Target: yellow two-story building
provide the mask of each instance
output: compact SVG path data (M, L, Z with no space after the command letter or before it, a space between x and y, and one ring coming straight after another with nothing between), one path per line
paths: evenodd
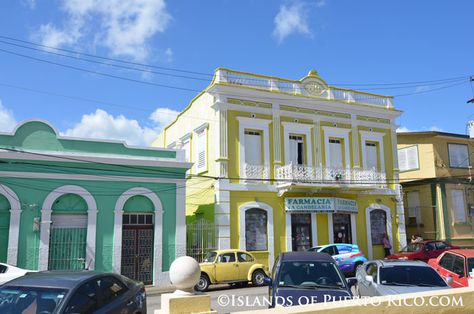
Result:
M398 151L400 167L400 180L403 185L407 231L408 235L419 234L425 239L436 239L445 240L459 246L474 247L474 183L472 175L472 165L474 161L473 151L474 139L466 135L432 131L434 132L418 132L398 133Z
M393 107L393 98L330 86L313 70L300 80L291 80L218 68L210 85L194 99L162 133L153 146L180 148L186 151L186 159L194 163L187 184L187 208L188 222L191 217L214 221L216 227L216 249L236 248L251 251L260 260L271 265L279 252L302 250L318 245L332 243L356 243L369 258L383 258L382 236L386 232L395 250L406 243L403 204L399 196L395 120L401 113ZM189 248L201 248L203 243L188 243ZM189 237L187 242L193 242L195 238Z

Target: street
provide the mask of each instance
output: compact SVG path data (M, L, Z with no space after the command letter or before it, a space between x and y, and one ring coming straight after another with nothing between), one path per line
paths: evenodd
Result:
M268 308L267 304L264 304L264 301L268 295L268 287L252 287L238 288L227 285L218 285L220 286L211 287L207 292L211 297L211 307L219 313L228 313L238 311L243 311ZM155 309L161 309L161 295L159 294L147 296L147 312L153 314Z

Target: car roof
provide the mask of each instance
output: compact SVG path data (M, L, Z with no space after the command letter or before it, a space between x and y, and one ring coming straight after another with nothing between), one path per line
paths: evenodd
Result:
M334 262L333 258L328 254L326 253L317 252L309 251L300 251L298 252L289 252L281 253L280 256L280 261L297 261L301 262L308 261L321 261Z
M391 259L381 259L379 260L375 260L381 267L394 266L423 266L430 267L428 264L422 261L416 260L411 260Z
M252 254L244 250L238 249L226 249L224 250L213 250L209 252L216 252L217 254L228 253L241 252L249 254Z
M91 271L45 271L41 272L33 273L9 281L5 286L20 286L35 287L50 288L71 289L83 282L94 278L107 275L116 276L116 274Z
M446 252L451 252L456 254L461 255L465 257L470 258L474 257L474 249L452 249L454 250L449 250Z

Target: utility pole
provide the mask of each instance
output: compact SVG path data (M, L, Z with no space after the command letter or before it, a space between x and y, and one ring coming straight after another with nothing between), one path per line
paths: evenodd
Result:
M471 86L472 88L472 83L474 80L474 76L471 76L470 78ZM469 100L468 99L467 103L474 103L474 98L473 98ZM474 95L474 91L473 89L473 93Z

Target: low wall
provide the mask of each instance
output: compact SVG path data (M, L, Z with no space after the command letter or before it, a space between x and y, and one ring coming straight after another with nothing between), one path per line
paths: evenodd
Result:
M301 313L354 314L377 314L382 313L386 314L399 313L409 314L428 313L454 313L458 314L463 313L474 313L474 287L469 287L465 288L461 288L415 293L395 295L380 297L333 302L319 303L315 304L287 307L280 307L275 309L257 310L252 311L252 314L293 313ZM247 314L250 312L236 312L235 313Z

